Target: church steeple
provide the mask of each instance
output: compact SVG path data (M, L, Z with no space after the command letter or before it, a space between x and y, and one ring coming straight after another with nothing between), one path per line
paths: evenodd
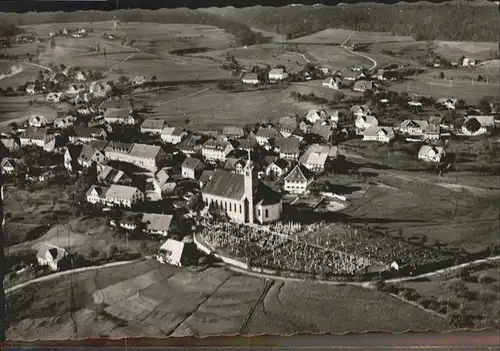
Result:
M248 159L244 168L244 183L245 197L248 202L248 221L250 224L254 224L254 215L253 192L253 165L251 159L250 150L248 150Z

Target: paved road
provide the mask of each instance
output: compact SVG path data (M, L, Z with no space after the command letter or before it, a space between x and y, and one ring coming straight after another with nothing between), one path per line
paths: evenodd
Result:
M345 48L345 43L349 40L352 34L352 32L351 32L344 41L345 42L342 42L340 46L352 54L358 56L362 57L369 60L373 63L372 67L369 68L369 70L371 70L375 69L377 65L377 61L370 57L364 54L354 51L351 50L346 47Z

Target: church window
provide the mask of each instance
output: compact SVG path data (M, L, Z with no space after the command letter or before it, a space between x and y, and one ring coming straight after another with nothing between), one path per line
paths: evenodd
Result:
M240 215L242 212L242 206L240 203L239 208Z
M229 210L232 211L232 204L230 201L229 206Z
M259 218L261 215L261 211L262 210L258 209L258 214Z
M268 218L269 217L269 213L268 209L265 209L265 218Z

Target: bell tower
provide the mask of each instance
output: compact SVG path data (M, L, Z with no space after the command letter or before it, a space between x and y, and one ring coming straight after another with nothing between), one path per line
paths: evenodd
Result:
M244 168L244 190L245 194L244 198L247 200L248 206L248 223L253 224L254 222L254 216L253 193L253 165L250 156L250 150L248 150L248 159Z

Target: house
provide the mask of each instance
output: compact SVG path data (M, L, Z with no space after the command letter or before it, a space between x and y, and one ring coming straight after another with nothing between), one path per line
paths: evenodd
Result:
M35 145L41 147L43 147L54 138L54 135L48 133L47 129L43 128L35 129L31 127L27 127L25 131L20 137L20 146L31 145Z
M144 231L149 234L154 234L159 235L166 236L170 234L177 229L175 223L173 219L173 215L168 214L144 213L142 217L141 221L145 226Z
M323 123L321 121L317 121L319 122L314 123L311 129L310 133L319 137L324 141L326 142L330 141L332 134L333 126L329 124Z
M164 141L175 145L176 144L180 143L182 140L187 134L182 128L176 127L166 127L162 130L161 135L161 139Z
M14 139L10 138L1 138L0 141L0 145L1 145L5 148L10 151L15 151L19 149L20 147L19 143Z
M442 117L437 115L432 115L434 116L430 116L428 120L429 125L441 125L443 119Z
M298 139L301 143L304 138L304 136L305 134L301 128L298 127L293 131L291 136Z
M97 177L98 182L109 185L114 184L131 185L132 181L129 176L124 173L123 171L115 169L109 166L104 166L99 173Z
M202 154L204 158L210 162L217 161L225 162L226 158L230 152L234 150L232 144L226 141L221 141L212 139L208 139L203 145L202 150Z
M132 84L136 86L141 85L145 83L146 83L146 79L145 77L141 75L142 76L137 76L133 78L132 83Z
M27 94L29 95L33 95L36 94L35 85L36 84L28 84L25 89Z
M366 116L371 114L371 111L368 106L364 105L356 105L351 107L350 111L355 117L359 117Z
M92 185L88 190L86 193L86 201L89 203L93 204L104 203L105 201L105 195L109 188L107 187Z
M106 146L105 153L106 157L113 160L130 163L142 168L149 170L155 170L163 165L166 159L166 155L160 146L143 144L137 143L131 144L116 142L111 142Z
M204 136L200 135L190 134L185 138L178 144L176 146L182 153L186 155L191 156L195 154L200 154L201 156L202 151L202 147L205 141Z
M245 74L242 79L242 83L245 84L251 84L255 85L259 84L260 81L259 80L257 74L252 73L250 74Z
M361 73L363 72L357 71L348 70L341 73L341 75L342 79L348 81L355 81L360 78L364 77L365 76Z
M307 168L302 165L298 164L285 176L284 181L284 190L292 194L304 194L307 190L308 186L313 182L314 176L312 172Z
M168 264L181 267L188 265L193 261L186 249L188 244L181 241L176 240L172 239L168 239L165 243L163 243L159 250L159 254L157 256L157 260L162 263Z
M0 168L1 174L5 174L9 175L14 173L16 164L15 160L11 158L3 158L0 164Z
M108 96L111 92L112 88L108 83L92 82L89 88L89 90L90 94L96 98L104 98Z
M59 268L59 262L69 255L68 254L67 251L62 248L53 245L47 244L43 244L38 251L36 256L39 266L47 266L54 271L57 271Z
M43 116L38 115L34 115L29 118L28 125L31 127L37 128L41 128L47 125L48 123L47 119Z
M435 103L440 106L441 106L450 110L455 110L456 108L457 99L445 98L441 98Z
M244 132L242 128L241 127L231 126L227 126L223 128L222 133L225 136L230 139L236 138L240 138L244 136Z
M361 92L370 91L377 87L376 83L372 81L363 80L359 80L354 84L353 89L355 91Z
M90 106L82 106L78 108L77 111L78 114L83 116L87 116L98 113L97 112L96 109Z
M117 205L130 208L133 205L139 202L144 201L144 194L140 190L135 187L115 184L112 184L106 192L104 196L104 202L109 205Z
M328 77L322 82L322 86L328 88L337 90L340 89L341 85L341 79L337 77L333 78L334 77Z
M104 128L98 127L86 127L80 126L74 129L74 135L69 136L69 140L73 143L77 141L81 141L82 142L87 143L94 140L101 140L106 138L107 134Z
M331 122L335 122L335 124L338 124L340 116L340 111L335 109L336 110L325 110L325 111L329 117L329 119Z
M78 165L83 168L87 168L91 167L94 163L99 164L104 163L107 159L103 151L93 146L88 144L84 144L81 148L80 153L77 158Z
M280 119L278 123L278 129L282 136L286 138L290 136L291 136L292 132L297 128L297 122L295 117L291 117L287 116L280 118Z
M271 177L281 178L288 170L289 166L290 166L288 161L284 159L279 159L279 160L272 162L265 168L265 172L266 176Z
M142 123L140 127L140 131L145 134L147 133L151 134L160 135L165 127L165 121L163 120L156 119L152 119L146 118Z
M268 75L270 81L272 82L281 81L287 79L288 75L288 73L282 68L275 68L271 69Z
M476 61L474 59L470 58L464 58L462 62L462 66L465 67L469 67L474 66L476 65Z
M82 92L86 90L86 87L82 84L70 84L66 90L65 93L70 96L75 96Z
M72 116L68 116L64 117L59 117L54 120L54 128L63 129L69 128L69 127L73 126L75 121L76 121L76 117Z
M424 105L421 102L412 100L408 102L408 105L413 108L420 108Z
M181 166L181 173L183 177L193 179L197 179L201 174L204 168L204 165L202 161L198 159L190 157L187 157L183 162Z
M208 170L204 170L201 175L198 181L199 181L200 188L203 189L203 188L213 175L214 171Z
M262 224L278 221L282 211L282 203L281 196L272 190L257 179L253 179L253 163L248 159L244 169L244 174L239 174L221 170L216 170L202 190L202 196L205 206L216 211L225 213L232 220L238 223L247 223L252 224L256 222Z
M247 151L251 151L255 149L258 145L257 141L253 138L245 138L241 139L237 139L236 141L238 145L237 144L239 150Z
M374 128L378 126L378 121L374 116L364 115L356 118L355 120L356 134L361 135L359 134L363 134L364 131L369 128Z
M133 112L133 107L132 103L128 100L113 98L114 99L109 99L104 101L100 104L98 108L103 113L109 110L125 110L129 112Z
M312 124L315 123L320 120L327 120L329 117L325 110L316 110L315 109L308 111L308 113L306 115L306 120L310 123Z
M476 115L468 115L465 120L462 127L462 133L468 136L472 136L483 135L487 133L489 128L495 128L495 119L493 115L486 116ZM477 124L479 128L475 131L467 129L469 124L471 120L475 120L479 123Z
M440 163L446 153L443 147L439 147L426 145L422 145L418 153L418 158L419 160L423 160L429 162L433 162Z
M363 132L363 141L376 141L384 143L389 143L395 136L394 129L391 127L373 126L368 128Z
M86 80L86 76L85 76L84 72L80 71L76 71L74 74L74 78L78 81L84 81Z
M64 167L70 172L76 171L79 167L78 158L81 152L83 146L81 144L77 145L75 145L69 144L71 145L67 145L64 154Z
M400 132L406 135L413 136L422 136L426 130L429 125L427 121L425 120L404 120L401 124L399 128Z
M279 132L276 129L272 128L266 128L260 127L255 136L255 138L257 142L260 146L264 146L266 144L270 144L271 140L273 140L281 136Z
M152 177L147 180L146 185L146 194L148 199L152 201L156 201L160 200L167 194L171 194L176 188L177 184L173 178L169 175L165 169L161 169Z
M43 146L43 149L48 152L57 153L61 153L61 155L64 151L65 140L58 134L56 134L50 141Z
M324 171L326 162L328 158L328 153L320 151L310 147L306 151L299 159L300 164L301 164L311 171L316 173L320 173Z
M299 150L300 142L297 138L291 137L286 138L276 138L274 141L274 147L275 151L279 153L280 158L290 160L297 160L299 156Z
M103 115L106 122L112 124L119 124L134 125L135 123L135 119L131 114L129 110L125 109L109 109L105 111Z
M441 127L440 125L430 124L425 128L423 135L423 140L439 140L441 135Z
M61 98L62 98L63 94L62 92L49 92L46 97L46 101L49 103L56 103L60 102Z

